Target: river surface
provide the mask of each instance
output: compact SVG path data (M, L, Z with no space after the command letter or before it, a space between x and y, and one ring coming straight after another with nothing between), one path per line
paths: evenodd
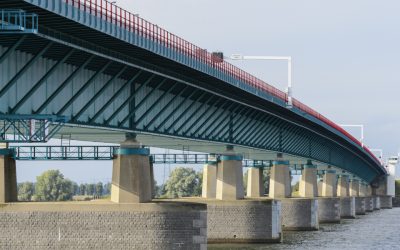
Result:
M400 208L394 208L375 211L375 212L360 216L355 219L350 219L342 220L341 224L320 224L320 231L306 232L284 232L283 243L277 244L253 244L249 245L239 244L229 245L225 244L219 245L209 245L207 249L246 249L250 250L279 249L343 249L359 250L372 249L376 250L385 249L400 249Z

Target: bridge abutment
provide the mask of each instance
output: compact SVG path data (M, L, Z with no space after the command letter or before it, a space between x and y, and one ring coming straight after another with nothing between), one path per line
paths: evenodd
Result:
M139 142L134 138L127 138L127 140L121 143L121 147L118 152L117 158L113 160L112 182L111 193L111 201L118 203L132 203L149 202L152 198L152 185L153 181L152 179L149 153L149 149L142 148Z

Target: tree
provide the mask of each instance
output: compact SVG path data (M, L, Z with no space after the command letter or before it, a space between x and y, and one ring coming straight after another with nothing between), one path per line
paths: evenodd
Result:
M36 200L41 201L60 201L71 200L73 193L73 183L69 180L64 178L63 174L58 170L48 170L41 175L37 177L36 188L35 186L36 194Z
M395 196L400 196L400 180L396 180L395 183Z
M110 195L111 193L111 183L109 182L105 184L104 183L103 190L103 195Z
M31 182L24 182L18 184L18 200L21 201L31 201L33 196L35 192L35 184Z
M95 192L96 196L102 196L103 194L103 184L102 182L98 182L95 187Z
M82 183L81 185L80 183L79 190L80 195L85 195L86 191L86 187L85 184Z
M95 186L97 185L93 184L86 184L86 195L94 195L95 193Z
M165 185L166 195L171 198L182 197L186 197L196 195L196 190L200 184L199 176L194 169L190 168L178 167L171 172L170 176Z

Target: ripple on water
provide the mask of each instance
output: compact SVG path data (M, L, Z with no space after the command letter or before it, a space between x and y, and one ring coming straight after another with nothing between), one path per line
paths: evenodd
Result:
M305 249L309 250L320 249L343 249L361 250L369 249L373 250L388 249L400 249L400 207L391 209L379 210L369 214L357 217L357 219L348 219L344 220L339 224L322 224L319 231L305 232L284 232L284 236L283 243L279 244L231 244L209 245L208 249L228 250L229 249L259 250L270 249Z

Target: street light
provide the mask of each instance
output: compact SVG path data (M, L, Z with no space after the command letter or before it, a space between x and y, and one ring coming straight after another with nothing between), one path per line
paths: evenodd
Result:
M230 59L235 60L283 60L287 61L288 65L288 79L287 96L288 94L287 108L292 108L292 58L288 56L244 56L240 54L235 54L231 55Z
M341 124L338 126L345 127L355 127L360 128L361 132L361 138L360 140L362 148L365 145L363 144L364 138L364 125L360 124L352 124L344 125L346 124Z

